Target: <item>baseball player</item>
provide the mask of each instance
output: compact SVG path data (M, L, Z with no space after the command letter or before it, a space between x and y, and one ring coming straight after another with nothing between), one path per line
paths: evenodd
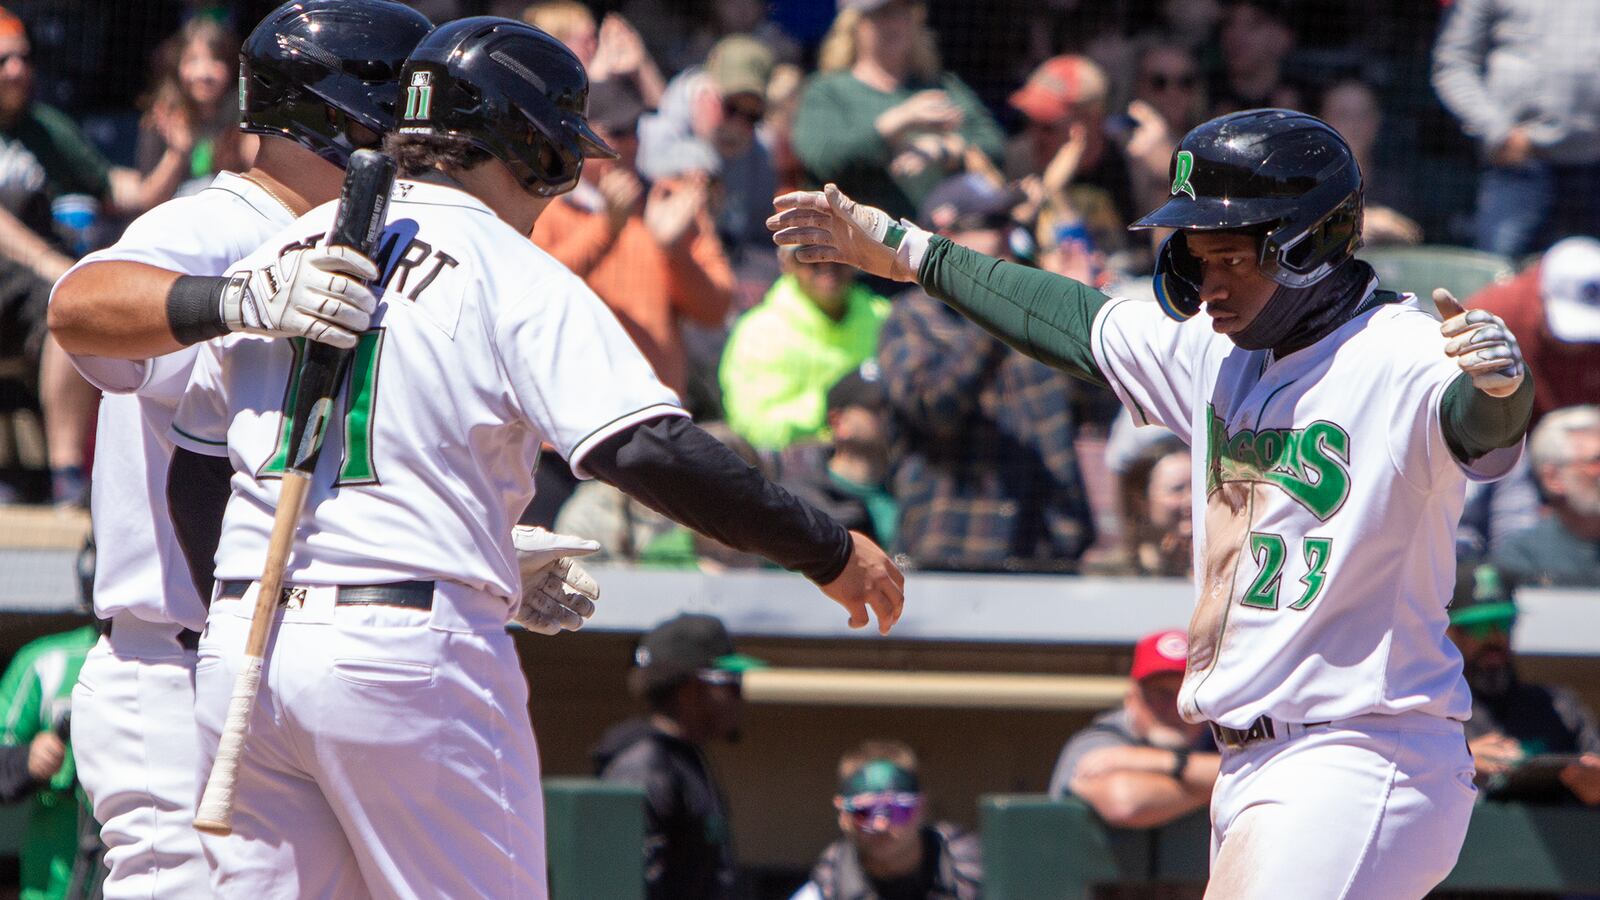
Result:
M1199 589L1179 707L1187 722L1209 722L1224 755L1212 803L1211 898L1421 898L1452 869L1476 793L1461 723L1472 706L1459 655L1446 638L1446 606L1454 581L1453 536L1467 481L1501 477L1519 456L1533 395L1515 341L1498 319L1436 295L1444 326L1399 295L1379 289L1371 267L1354 257L1362 221L1362 179L1346 142L1319 119L1285 110L1251 110L1214 119L1188 133L1174 153L1170 200L1132 226L1177 228L1161 249L1155 278L1159 304L1112 299L1071 280L984 257L850 201L835 188L780 197L770 226L807 261L844 261L882 276L914 281L1023 351L1084 379L1109 384L1141 424L1160 423L1194 446L1195 565ZM1210 321L1184 322L1203 310Z
M208 870L192 822L197 793L198 739L193 719L195 647L206 616L169 522L165 491L172 446L166 434L201 341L232 331L313 338L351 345L367 323L375 298L354 277L375 274L366 260L319 247L293 251L277 264L275 287L265 287L265 274L228 280L226 268L312 206L338 196L344 162L356 147L377 141L392 124L399 67L432 23L400 3L377 0L306 0L281 7L261 22L242 47L241 128L261 136L255 167L241 175L222 173L205 191L161 205L135 220L115 246L82 259L57 285L50 309L50 327L84 376L103 390L94 473L93 522L99 550L94 595L95 612L111 626L89 655L73 695L78 769L108 848L106 898L208 896Z
M240 767L230 838L217 844L215 888L224 896L545 897L543 817L537 751L527 710L528 689L505 625L520 586L509 526L528 502L540 444L549 442L584 476L599 477L731 547L760 553L811 578L862 627L872 609L886 632L902 609L902 576L879 547L783 492L694 425L601 301L578 279L524 237L545 205L576 183L584 158L614 153L586 125L587 76L577 58L549 34L512 20L479 16L442 25L419 44L402 74L401 126L388 144L400 167L379 254L381 302L358 344L286 570L281 616ZM203 768L215 748L243 648L279 491L284 414L300 348L291 342L234 334L204 347L172 426L176 451L169 497L177 520L221 522L214 560L217 583L195 677ZM326 204L275 235L235 270L248 272L329 231L337 204ZM224 509L207 508L220 481Z

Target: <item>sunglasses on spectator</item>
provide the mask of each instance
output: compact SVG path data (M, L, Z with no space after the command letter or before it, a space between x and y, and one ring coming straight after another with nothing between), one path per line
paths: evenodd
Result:
M873 793L844 798L841 805L843 811L850 816L857 827L866 828L881 818L892 827L899 827L912 823L920 808L922 800L921 795L914 793Z
M1166 73L1156 72L1146 76L1145 80L1150 89L1156 91L1166 91L1170 86L1185 90L1189 90L1195 87L1197 80L1193 74L1189 73L1174 75Z
M749 106L733 102L724 102L724 116L742 119L752 125L759 124L766 114L764 109Z

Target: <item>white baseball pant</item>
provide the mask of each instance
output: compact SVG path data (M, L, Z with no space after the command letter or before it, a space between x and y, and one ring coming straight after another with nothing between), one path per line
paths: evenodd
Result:
M335 587L296 587L268 652L264 676L240 764L232 836L201 836L217 897L267 900L271 898L444 897L547 898L543 811L538 755L527 710L528 688L506 628L508 601L440 581L430 611L379 605L335 605ZM243 650L258 587L252 586L242 598L215 600L198 650L197 719L201 736L201 772L209 772Z
M1278 726L1281 736L1223 751L1222 768L1212 798L1211 878L1205 897L1250 900L1285 897L1419 900L1450 873L1461 849L1477 792L1472 782L1474 769L1460 722L1417 713L1392 716L1368 715L1317 726Z
M209 896L209 874L192 821L197 793L197 737L194 715L195 652L181 647L176 638L180 625L147 623L127 612L114 617L112 633L99 641L86 658L73 693L72 742L80 781L91 803L107 850L106 900L155 900Z

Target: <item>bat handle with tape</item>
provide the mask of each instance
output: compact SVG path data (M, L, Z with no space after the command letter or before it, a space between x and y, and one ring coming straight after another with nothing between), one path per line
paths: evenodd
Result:
M290 434L291 460L283 479L241 668L237 675L213 765L196 811L193 827L203 832L221 835L231 834L238 775L250 721L264 672L267 647L270 643L287 563L336 397L351 353L322 343L311 343L302 360L295 408L284 412L292 416ZM386 217L387 202L395 171L393 159L375 151L357 151L349 162L334 225L328 243L350 246L373 257Z

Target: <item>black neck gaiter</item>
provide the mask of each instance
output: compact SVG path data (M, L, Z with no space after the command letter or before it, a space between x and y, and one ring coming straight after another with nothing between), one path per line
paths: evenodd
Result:
M1279 358L1315 343L1359 313L1375 279L1375 272L1368 263L1351 257L1320 281L1305 288L1278 287L1254 319L1240 332L1230 336L1236 345L1245 350L1272 349Z

